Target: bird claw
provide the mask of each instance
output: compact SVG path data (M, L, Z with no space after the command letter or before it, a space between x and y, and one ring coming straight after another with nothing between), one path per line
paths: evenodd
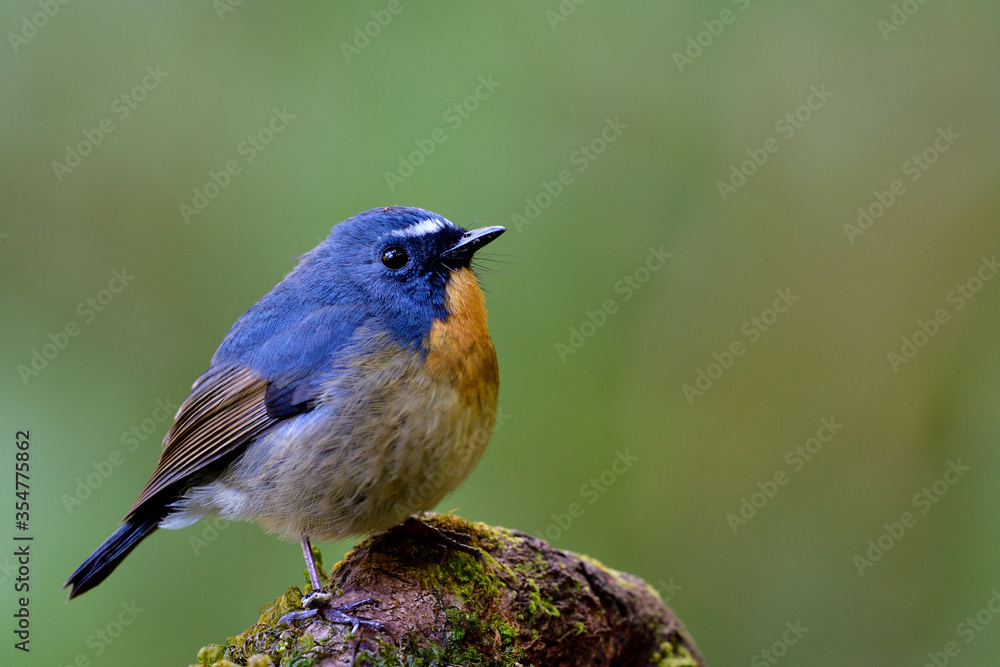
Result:
M441 546L448 550L453 550L473 556L480 564L484 571L487 565L487 561L481 549L468 543L474 538L468 534L432 525L417 517L410 517L405 524L412 530L429 536Z
M303 610L290 612L282 616L277 622L278 625L291 625L293 622L315 618L318 612L317 608L316 609Z
M329 622L352 626L351 634L356 634L360 626L377 631L385 631L385 626L379 622L355 617L349 614L362 606L376 601L372 598L367 598L348 605L330 606L329 602L333 596L324 591L315 591L302 600L304 604L313 607L311 608L287 613L278 620L278 625L289 625L294 622L313 619L320 614ZM326 593L327 597L324 603L322 593Z
M352 625L352 634L356 634L359 627L365 627L377 631L386 631L385 626L379 622L360 618L348 614L365 604L373 603L375 599L367 598L352 604L335 607L330 606L317 610L329 621L333 623L348 624Z

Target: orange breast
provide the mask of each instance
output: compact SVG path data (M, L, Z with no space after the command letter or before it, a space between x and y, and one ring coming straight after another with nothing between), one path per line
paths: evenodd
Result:
M446 321L435 320L426 341L428 370L439 377L450 379L467 402L488 411L495 410L498 384L498 371L495 351L488 331L485 298L471 269L463 268L452 273L447 287L445 306L449 315Z

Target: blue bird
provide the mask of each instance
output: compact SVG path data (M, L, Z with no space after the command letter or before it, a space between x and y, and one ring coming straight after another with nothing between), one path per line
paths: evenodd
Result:
M386 529L436 505L468 476L486 448L495 422L498 391L498 363L487 327L485 300L470 263L475 253L506 230L495 226L468 231L431 212L416 208L391 207L368 210L336 225L325 240L302 257L297 267L234 324L175 416L153 475L117 530L67 579L70 600L101 583L143 539L158 528L183 528L208 515L257 522L265 531L301 542L314 592L321 589L309 539L330 541Z

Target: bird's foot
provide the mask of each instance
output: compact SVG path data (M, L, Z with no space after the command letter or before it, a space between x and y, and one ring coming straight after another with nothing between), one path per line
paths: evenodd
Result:
M318 609L322 607L330 605L334 595L325 589L319 589L311 591L301 599L304 609Z
M486 566L486 559L481 549L470 544L473 537L465 533L431 525L416 517L411 517L403 524L410 530L426 535L446 549L468 554L474 557L484 569Z
M367 598L348 605L331 606L329 603L333 596L325 591L316 591L303 598L303 604L312 607L299 611L290 612L278 619L278 624L289 625L294 622L313 619L320 615L329 622L352 626L352 633L356 634L359 627L365 627L377 631L385 631L385 626L379 622L358 618L350 614L362 606L375 602L374 598ZM325 593L327 597L326 602L321 602L322 598L321 593ZM312 597L315 593L316 597Z
M328 606L318 610L329 621L333 623L348 624L352 625L352 634L356 634L359 627L365 627L377 631L386 631L385 627L381 622L358 618L349 613L362 606L376 601L371 598L367 598L352 604L333 607L335 606Z

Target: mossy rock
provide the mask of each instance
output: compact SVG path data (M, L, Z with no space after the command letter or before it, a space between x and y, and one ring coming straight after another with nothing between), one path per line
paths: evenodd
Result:
M482 561L461 550L447 547L411 521L364 540L331 569L328 588L337 596L333 605L349 605L368 598L373 600L351 614L383 624L383 630L332 623L321 617L285 625L276 623L284 614L301 609L302 592L296 586L263 608L258 623L221 646L204 647L197 658L200 666L290 667L479 665L500 667L576 665L702 667L705 663L689 634L652 588L637 577L612 570L587 557L552 548L542 540L520 532L466 521L454 515L428 514L421 521L434 528L464 536L461 541L482 551Z

